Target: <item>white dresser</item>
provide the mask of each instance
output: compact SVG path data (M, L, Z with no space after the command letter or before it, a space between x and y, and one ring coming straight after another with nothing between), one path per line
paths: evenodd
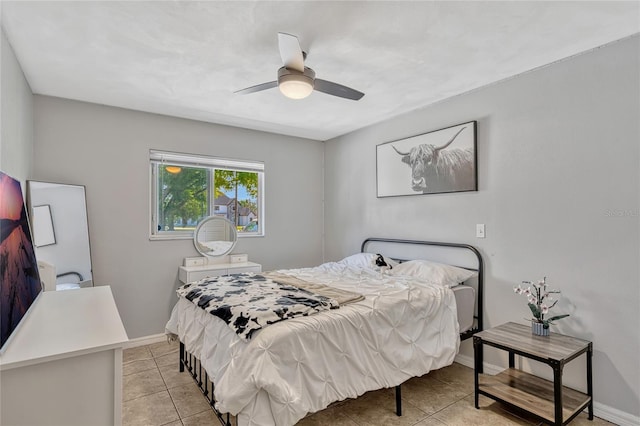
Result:
M122 408L122 347L128 339L109 286L100 286L66 291L49 291L42 293L0 358L0 425L22 425L109 426L121 424Z
M179 266L179 280L184 283L188 283L210 277L224 275L247 272L261 272L263 267L259 264L247 261L248 262L210 264L194 266Z

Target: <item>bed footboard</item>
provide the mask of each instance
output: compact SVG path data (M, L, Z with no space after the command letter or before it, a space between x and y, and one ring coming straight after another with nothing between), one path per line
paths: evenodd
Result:
M215 408L214 387L213 381L209 380L208 373L202 368L200 360L186 350L184 343L180 341L179 352L180 350L179 371L181 372L188 371L209 403L216 416L223 426L231 426L230 417L229 413L222 413ZM396 406L396 416L402 416L401 385L395 386Z
M209 379L208 374L202 367L200 360L186 350L184 343L180 340L180 352L179 371L183 373L186 369L196 383L213 410L216 416L223 426L231 426L230 417L229 413L222 413L217 410L215 406L214 391L214 383Z

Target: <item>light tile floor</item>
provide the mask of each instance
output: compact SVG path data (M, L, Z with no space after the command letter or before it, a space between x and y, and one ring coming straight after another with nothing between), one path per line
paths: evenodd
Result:
M335 403L323 411L308 416L299 422L298 426L317 426L326 425L339 426L410 425L421 426L464 425L538 425L538 421L533 420L524 413L509 411L502 405L484 397L480 399L481 410L474 409L473 401L473 370L455 363L450 366L410 380L402 385L403 414L400 418L395 415L395 396L392 388L370 392L358 398ZM123 426L197 426L201 425L216 426L220 424L207 402L188 373L179 373L178 367L179 355L179 344L163 342L124 350L123 360ZM570 424L577 426L601 426L611 424L596 417L592 423L584 412Z

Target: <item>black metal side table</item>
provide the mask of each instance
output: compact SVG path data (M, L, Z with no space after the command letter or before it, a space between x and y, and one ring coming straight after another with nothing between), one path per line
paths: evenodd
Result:
M537 336L532 334L530 327L511 322L474 334L475 384L475 407L479 408L479 395L481 394L510 406L524 410L542 421L556 426L566 425L582 411L588 407L589 420L593 420L592 342L554 333L549 336ZM587 394L561 385L564 365L582 354L586 354ZM493 376L483 374L483 344L507 351L509 355L509 368L500 374ZM547 364L553 369L553 382L538 377L515 368L515 354Z

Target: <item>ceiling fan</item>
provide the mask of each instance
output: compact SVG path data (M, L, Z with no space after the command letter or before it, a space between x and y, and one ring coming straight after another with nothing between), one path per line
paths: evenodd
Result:
M301 99L310 95L313 90L339 97L352 100L360 100L365 94L354 89L329 81L315 78L315 72L310 68L303 65L306 58L306 52L302 51L297 37L293 35L285 33L278 33L279 50L284 66L278 70L278 76L277 80L253 86L234 92L240 94L247 94L261 91L276 87L286 96L293 99Z

